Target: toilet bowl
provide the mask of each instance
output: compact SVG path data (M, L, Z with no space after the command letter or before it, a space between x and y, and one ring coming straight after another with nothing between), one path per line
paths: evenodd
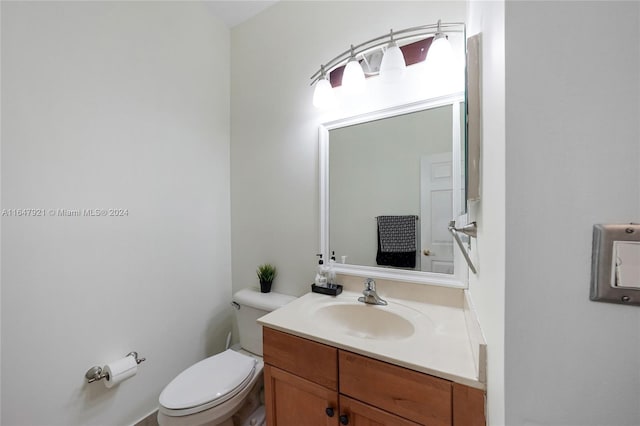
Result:
M263 386L262 335L261 326L255 322L261 316L280 307L294 299L293 297L276 293L262 293L252 289L238 291L233 297L240 338L240 348L230 349L196 363L179 374L164 388L159 398L158 425L163 426L225 426L242 425L248 422L260 426L260 393Z

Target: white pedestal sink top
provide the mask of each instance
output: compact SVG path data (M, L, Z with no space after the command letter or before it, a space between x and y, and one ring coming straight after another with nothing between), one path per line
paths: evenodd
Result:
M354 291L345 291L337 297L308 293L281 308L262 317L257 321L265 326L380 360L477 388L486 389L478 373L477 351L472 350L463 308L450 303L428 303L425 298L407 299L397 299L380 294L388 302L388 306L367 305L356 300L362 294Z

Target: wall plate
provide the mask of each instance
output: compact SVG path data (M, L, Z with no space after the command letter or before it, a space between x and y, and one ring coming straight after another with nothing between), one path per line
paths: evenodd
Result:
M592 266L590 300L596 301L640 306L640 282L637 288L632 286L622 286L617 280L616 268L617 262L614 258L614 246L626 242L640 242L640 224L598 224L593 226ZM640 258L636 259L627 259L624 261L640 263Z

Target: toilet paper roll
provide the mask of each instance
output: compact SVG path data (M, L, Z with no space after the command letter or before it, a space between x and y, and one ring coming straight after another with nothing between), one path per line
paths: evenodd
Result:
M131 377L137 373L137 363L135 357L131 356L126 356L126 357L110 363L104 366L103 373L107 374L105 381L105 387L110 388Z

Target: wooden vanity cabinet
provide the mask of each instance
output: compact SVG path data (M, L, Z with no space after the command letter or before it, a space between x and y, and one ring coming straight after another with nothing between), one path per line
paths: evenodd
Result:
M267 421L268 426L339 426L337 349L332 347L264 327L263 332L263 343L265 402Z
M484 426L484 392L442 379L322 344L264 327L263 332L265 395L265 402L268 426L337 426L341 425L366 426Z

